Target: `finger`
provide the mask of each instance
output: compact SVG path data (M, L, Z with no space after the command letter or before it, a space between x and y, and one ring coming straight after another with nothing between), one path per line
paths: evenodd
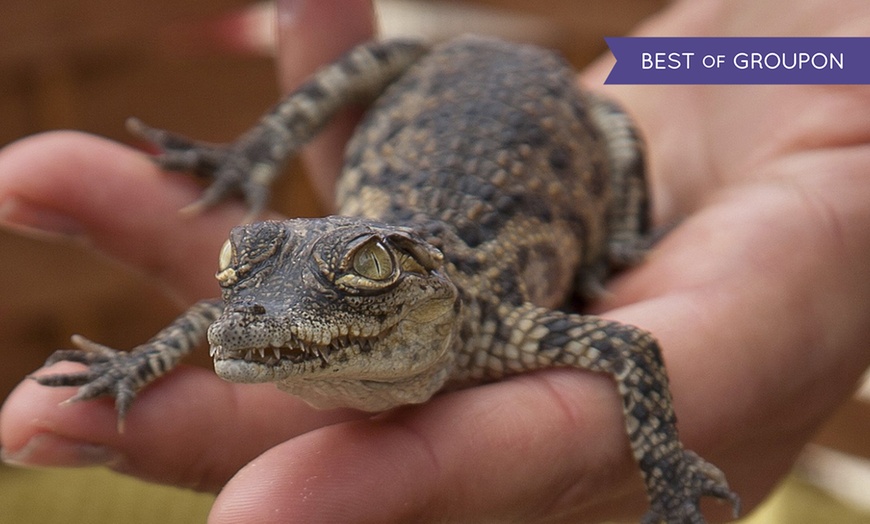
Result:
M126 420L124 433L119 433L116 426L117 416L111 399L58 405L69 397L74 390L70 388L45 388L32 381L25 381L12 392L0 413L0 440L5 461L26 466L80 466L103 465L123 473L150 480L201 490L216 491L244 464L278 442L321 426L361 415L348 411L317 411L270 385L236 385L219 380L210 371L184 366L174 372L171 380L161 380L140 393ZM67 363L55 366L40 373L71 371L79 368Z
M218 293L213 277L219 248L226 238L229 230L245 214L240 205L233 203L194 217L181 217L177 211L196 199L201 189L195 182L182 175L163 172L143 154L133 149L107 140L76 132L54 132L27 138L9 146L0 153L0 221L7 227L58 234L83 238L108 255L160 279L182 293L182 301L188 302Z
M390 413L371 421L360 421L327 427L285 442L253 460L224 487L211 513L210 523L267 522L332 522L533 521L562 514L571 515L574 522L599 522L604 505L619 501L617 514L628 515L642 512L645 504L639 475L631 460L620 414L619 402L610 380L586 373L555 371L441 396L426 405Z
M281 83L288 92L300 84L319 67L336 59L355 45L372 38L374 31L374 16L371 0L324 1L302 0L280 0L278 4L278 30L279 48L277 61ZM342 166L344 147L360 116L360 110L350 109L339 114L305 149L302 156L317 194L324 204L332 205L333 201L335 182Z

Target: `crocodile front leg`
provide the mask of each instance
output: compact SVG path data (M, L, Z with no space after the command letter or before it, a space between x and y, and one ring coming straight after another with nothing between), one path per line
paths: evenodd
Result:
M152 143L163 152L154 159L165 169L192 171L213 180L200 199L184 210L190 213L198 212L223 200L231 191L240 191L244 196L250 212L249 218L255 218L266 206L270 187L285 162L319 131L345 105L372 100L423 54L428 48L420 42L408 40L391 40L363 44L353 49L337 61L324 67L262 117L258 124L229 145L223 146L200 142L169 132L152 128L135 119L128 120L128 129L134 134Z
M154 380L170 371L188 354L204 340L208 327L223 312L223 301L216 299L198 302L148 341L128 352L118 351L78 336L73 336L73 343L80 349L55 351L46 362L46 366L62 361L70 361L85 364L88 368L82 372L34 376L30 377L41 385L52 386L79 386L77 393L65 402L74 402L104 396L114 397L118 418L118 430L123 431L124 418L138 391Z
M626 431L633 455L641 469L651 507L642 522L646 524L700 524L705 522L698 503L702 495L728 500L737 516L740 504L738 496L730 490L722 472L693 452L684 449L679 437L666 372L658 344L651 334L636 327L593 316L584 316L547 309L527 303L510 310L499 319L500 326L488 347L472 350L458 361L467 365L464 373L469 380L497 379L506 375L553 367L571 367L609 374L615 381L622 400ZM485 351L486 356L476 355L476 351ZM483 368L475 363L485 363Z

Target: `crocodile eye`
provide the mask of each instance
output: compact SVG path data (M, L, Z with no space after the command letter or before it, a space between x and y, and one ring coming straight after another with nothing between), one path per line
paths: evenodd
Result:
M382 281L387 279L393 274L394 268L393 258L385 246L379 240L373 239L358 248L353 255L352 265L355 272L361 276L376 281Z
M232 262L234 251L233 247L230 241L228 239L223 245L220 251L219 258L219 271L223 271L229 268Z
M222 246L219 257L219 269L215 276L219 282L220 285L225 287L235 284L238 280L238 274L235 269L231 267L232 262L235 255L234 249L230 241L228 239Z

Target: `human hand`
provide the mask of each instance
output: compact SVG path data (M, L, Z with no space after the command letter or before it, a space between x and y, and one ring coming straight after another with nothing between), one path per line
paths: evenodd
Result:
M870 199L862 171L868 163L867 128L859 116L868 99L867 91L836 88L751 88L734 94L727 88L656 88L658 98L638 87L609 90L639 119L650 144L653 185L660 223L684 215L685 221L655 249L647 263L614 281L611 297L596 308L609 317L639 325L658 335L667 359L683 437L687 445L724 469L734 487L751 507L783 472L821 419L845 396L870 359L860 342L869 334L860 316L867 306ZM594 521L641 513L645 506L637 470L629 455L617 394L608 378L568 370L548 371L437 397L424 406L404 408L369 419L349 412L316 412L272 387L225 384L208 372L185 368L143 392L129 415L126 434L118 436L110 403L84 403L56 409L69 392L24 383L9 399L0 419L3 452L41 463L101 461L126 472L164 482L215 490L225 485L211 515L212 521L374 522L485 519ZM195 198L195 190L185 180L160 174L136 152L90 137L57 133L20 143L0 155L0 202L16 197L18 212L6 218L22 223L44 220L87 236L96 247L161 277L191 301L212 294L213 255L243 211L235 206L222 207L177 228L173 212ZM663 34L698 33L697 8L684 1L645 29ZM338 134L307 154L316 162L314 177L328 182L337 170ZM361 17L347 10L315 26L321 34L336 36L325 27ZM790 111L815 105L819 112L798 123ZM743 10L718 14L732 21L757 8L748 3ZM123 216L133 206L142 213ZM584 78L594 84L595 69ZM72 178L85 170L89 179Z
M596 308L649 329L660 338L665 351L683 436L691 448L696 431L727 449L722 458L710 455L750 508L791 465L795 456L837 406L852 393L870 362L866 313L870 298L870 184L867 177L870 151L870 86L603 86L614 59L606 56L583 73L582 83L622 103L648 138L650 174L657 224L681 224L658 245L647 262L611 284L612 294ZM867 36L870 10L865 2L846 2L834 8L821 1L761 2L741 1L682 2L637 29L638 36Z
M0 223L5 227L26 232L41 232L83 240L85 245L161 282L183 306L220 293L213 276L219 250L230 229L241 221L247 210L232 201L203 215L181 218L178 211L198 198L202 189L187 174L165 173L139 151L94 136L64 131L29 137L0 151ZM25 381L9 396L0 416L0 437L4 459L36 465L78 465L102 463L144 478L216 492L240 467L272 445L316 427L357 416L346 411L320 412L270 386L237 389L206 370L182 366L172 374L176 379L150 387L135 400L140 419L122 435L102 423L117 417L110 402L85 402L58 409L58 405L71 390L37 387L34 381ZM337 3L315 3L299 13L287 31L294 51L306 48L283 79L290 83L303 80L317 64L328 62L359 41L370 38L372 23L369 0L340 3L346 20L336 16ZM279 420L244 421L288 409L295 415ZM324 132L318 142L341 141L341 125ZM341 27L323 30L333 37L328 43L320 32L334 20ZM183 398L190 404L175 412L172 404ZM165 420L178 420L181 425L166 425ZM210 441L191 437L211 435Z

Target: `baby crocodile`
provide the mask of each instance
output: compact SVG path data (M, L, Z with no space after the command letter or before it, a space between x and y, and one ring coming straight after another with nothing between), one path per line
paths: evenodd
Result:
M348 103L372 102L349 145L337 197L340 216L251 223L234 228L220 255L218 274L223 299L200 301L152 339L129 352L120 352L75 336L76 350L57 351L47 363L65 360L87 364L85 372L36 378L42 385L80 386L74 400L114 396L121 423L137 391L173 367L207 335L218 376L239 383L270 382L320 408L344 406L373 412L426 401L437 392L549 367L572 367L610 374L619 388L631 450L642 471L651 506L642 522L701 523L699 500L704 494L728 500L739 513L739 501L720 471L680 444L664 364L655 338L641 328L570 311L572 300L594 296L609 273L640 260L649 241L649 213L641 142L629 118L615 105L577 88L574 73L558 55L539 48L467 36L432 47L414 41L400 40L363 44L319 72L265 115L255 127L227 147L205 144L131 121L130 129L161 147L160 164L166 168L192 170L213 180L193 209L212 207L229 193L242 192L254 216L266 206L270 184L285 161Z

